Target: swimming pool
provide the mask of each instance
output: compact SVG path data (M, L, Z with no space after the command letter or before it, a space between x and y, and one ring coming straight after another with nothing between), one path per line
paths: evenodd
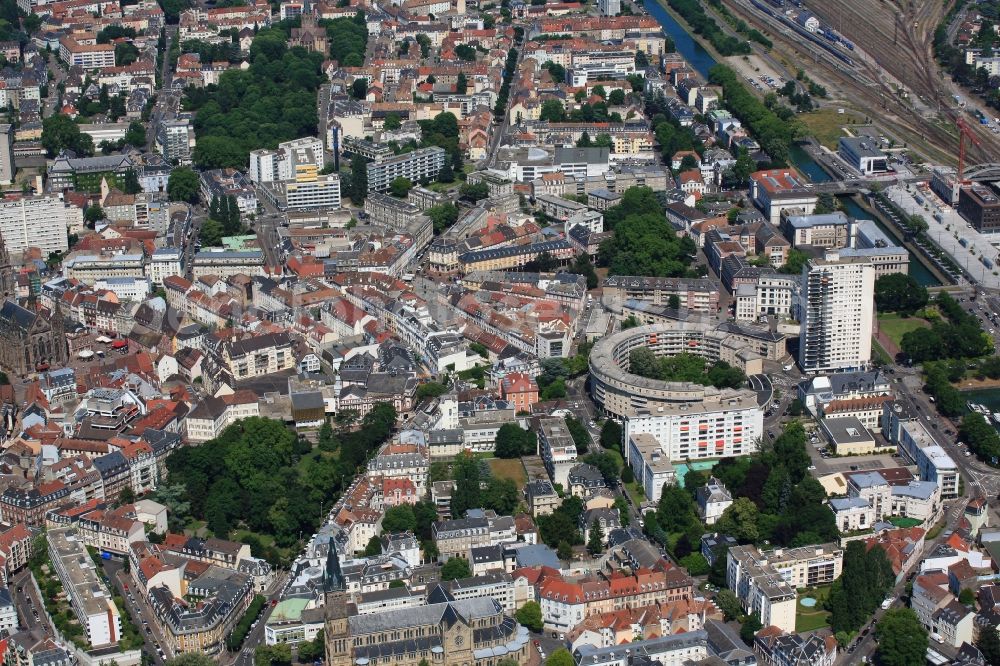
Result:
M689 470L702 471L712 470L718 461L697 461L689 463L681 463L674 465L677 483L682 488L684 484L684 478Z

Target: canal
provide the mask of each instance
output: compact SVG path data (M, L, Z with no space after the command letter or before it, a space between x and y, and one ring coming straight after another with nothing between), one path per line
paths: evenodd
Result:
M860 206L853 197L847 196L838 197L848 216L855 219L871 219L891 240L897 237L883 222ZM909 258L909 264L908 273L920 284L924 286L940 286L941 282L930 271L914 253L908 250Z
M687 32L667 11L661 0L649 0L644 3L645 10L660 23L666 35L670 37L674 44L677 52L683 55L688 64L696 70L703 78L708 79L709 70L718 63L708 51Z

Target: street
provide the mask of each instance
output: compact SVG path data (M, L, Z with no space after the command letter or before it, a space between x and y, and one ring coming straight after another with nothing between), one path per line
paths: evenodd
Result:
M104 571L113 584L114 590L124 601L126 609L133 624L139 629L144 638L144 650L152 664L161 664L170 656L166 644L155 622L150 621L154 616L145 599L134 589L134 582L124 569L124 562L112 559L103 561Z
M12 597L16 608L19 620L22 626L41 629L46 636L54 636L54 631L41 598L37 595L31 579L31 573L29 569L25 569L14 576L9 583Z

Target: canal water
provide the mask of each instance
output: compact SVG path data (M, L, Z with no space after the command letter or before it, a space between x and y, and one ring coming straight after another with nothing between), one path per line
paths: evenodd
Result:
M832 177L819 165L811 155L798 144L792 144L789 153L790 160L797 170L809 178L811 182L816 183L832 182Z
M845 208L848 216L857 219L870 219L890 238L897 238L888 227L860 206L852 197L843 196L838 198ZM910 259L908 273L920 284L924 286L938 286L942 284L930 271L913 253L909 252Z
M643 5L647 12L661 24L665 33L670 37L674 44L677 52L684 56L685 60L703 77L707 80L709 71L717 62L708 51L701 46L667 11L661 0L647 0Z
M1000 412L1000 389L994 388L989 389L984 389L968 391L963 391L962 396L966 401L985 405L992 412Z

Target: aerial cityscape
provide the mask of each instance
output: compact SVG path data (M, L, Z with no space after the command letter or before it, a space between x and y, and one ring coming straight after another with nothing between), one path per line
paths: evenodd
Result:
M704 0L0 0L0 666L842 666L1000 666L1000 0Z

